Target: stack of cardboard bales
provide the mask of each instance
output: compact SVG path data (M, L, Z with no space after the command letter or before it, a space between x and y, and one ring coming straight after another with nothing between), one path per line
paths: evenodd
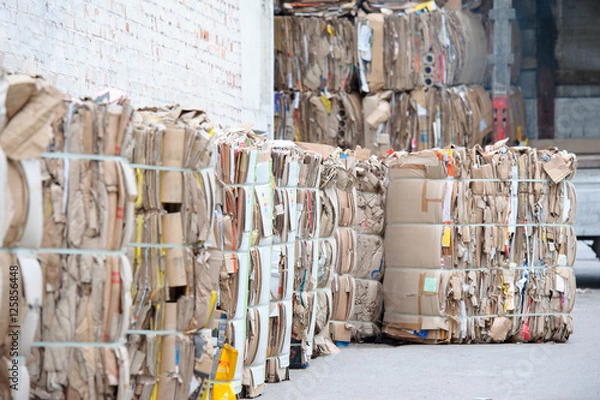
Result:
M339 208L338 193L335 185L337 173L339 166L339 149L326 145L312 145L312 147L322 155L321 172L321 178L319 186L320 206L320 226L318 247L319 251L318 263L319 267L317 283L317 300L313 357L335 353L337 350L330 337L329 323L333 314L333 300L331 288L331 283L337 271L337 266L339 261L338 246L335 236L336 230L339 223ZM308 146L306 143L301 146Z
M250 254L250 269L248 279L248 309L246 319L246 337L243 380L245 397L253 398L263 393L265 380L265 364L266 360L269 334L269 326L271 274L273 231L273 200L271 158L271 151L269 145L259 152L256 167L256 175L254 183L253 214Z
M353 312L355 291L355 281L350 273L355 269L357 257L357 238L354 226L356 214L357 197L356 190L356 159L352 154L340 153L336 175L335 184L338 202L338 222L335 232L335 240L337 249L336 266L331 284L332 300L332 317L329 325L331 337L337 343L343 342L348 343L351 339L351 327L346 323L350 318Z
M350 317L349 326L352 332L352 339L356 341L374 340L379 337L383 307L383 293L381 281L385 273L383 238L385 222L385 198L387 186L388 174L387 168L382 161L371 155L367 149L357 149L355 156L357 160L356 171L356 216L354 224L357 240L355 252L356 262L350 273L354 279L354 307Z
M29 399L30 381L37 381L37 373L30 373L26 366L26 359L30 358L39 363L39 354L33 342L39 337L39 323L43 317L41 309L44 297L43 272L35 253L41 246L44 239L42 172L41 155L52 139L52 124L64 114L62 103L62 93L41 79L26 75L7 75L0 67L0 221L0 240L5 250L0 255L0 398Z
M482 85L486 71L488 50L486 34L479 17L469 12L435 8L429 11L417 13L410 10L385 15L376 13L363 15L358 18L358 43L361 90L370 94L363 99L364 125L364 146L375 152L382 154L390 148L409 150L417 150L450 144L469 145L481 142L492 130L492 104L489 96L482 87L464 85Z
M488 39L480 16L453 6L440 8L432 1L420 6L400 4L381 14L378 7L365 6L373 13L353 12L343 17L321 11L315 2L294 10L295 16L275 16L275 137L283 139L319 143L351 149L358 144L383 155L390 147L412 151L451 144L470 146L487 141L492 130L492 104L489 93L482 87L486 75L488 48ZM510 114L524 115L524 103L516 101ZM515 130L525 125L515 120ZM338 5L330 4L334 10Z
M42 154L43 162L36 164L39 188L22 193L21 198L29 198L29 206L38 221L41 242L31 248L37 249L37 257L43 266L39 280L45 282L40 322L35 331L35 340L46 344L35 345L27 367L32 380L31 393L34 397L65 396L112 398L128 398L131 394L128 369L129 360L124 341L131 309L131 266L124 252L134 228L134 201L137 193L134 174L124 158L132 149L130 120L133 110L125 97L112 102L68 100L63 104L67 114L53 122L47 152ZM34 271L23 271L25 275L37 276ZM40 204L34 199L41 194ZM25 176L32 177L24 167Z
M140 192L135 202L137 214L135 234L130 249L134 275L132 291L133 303L128 342L128 349L131 359L131 375L135 398L148 399L155 393L160 396L183 398L190 392L193 376L206 371L195 371L194 355L201 352L192 333L209 326L210 313L218 285L217 274L209 269L206 245L214 243L212 230L215 195L214 165L217 135L203 112L198 110L184 110L178 107L140 109L137 114L134 129L135 150L129 158L136 170L137 182Z
M251 260L251 246L265 236L257 231L261 227L254 227L255 194L256 182L268 181L270 174L270 152L264 138L243 127L231 131L217 143L218 159L215 172L217 181L216 198L216 215L215 228L216 246L211 251L210 263L219 273L219 291L216 324L215 328L219 330L218 346L226 354L221 354L213 391L214 396L232 396L241 393L247 343L247 323L249 292L253 290L252 306L265 305L268 312L268 296L266 303L264 293L268 289L269 265L259 265L262 260ZM254 320L257 329L267 329L268 321L259 317L260 321Z
M269 338L266 365L266 382L279 382L289 379L291 333L293 313L292 304L293 282L294 284L295 243L298 230L297 193L300 177L302 152L292 142L280 141L270 143L273 175L275 186L273 193L273 240L270 271L270 300L269 323Z
M306 368L313 353L313 340L315 329L315 321L317 300L316 293L318 275L320 218L320 208L319 185L321 173L320 166L322 157L319 153L305 148L301 148L300 165L300 173L297 191L297 210L298 226L296 240L294 267L294 278L292 303L293 309L293 319L291 337L290 360L290 368Z
M381 154L391 146L395 149L416 151L443 145L454 144L464 146L472 146L483 141L493 130L493 106L489 95L481 86L460 86L439 88L435 87L427 89L417 88L409 92L399 92L385 91L365 97L363 103L365 115L364 131L365 135L365 146ZM383 136L386 146L380 146L379 142Z
M390 162L390 183L386 211L385 251L386 256L384 333L403 340L423 342L560 341L567 340L573 328L570 313L574 304L576 288L572 266L575 260L576 238L572 225L575 219L576 199L574 188L569 180L575 174L576 162L574 155L554 150L537 150L524 147L507 147L502 141L484 151L480 146L470 149L427 150L411 154L397 154Z
M328 144L334 146L353 147L361 140L362 124L362 114L359 94L353 92L355 77L356 53L356 35L353 22L350 18L324 17L287 17L275 17L275 113L277 117L275 135L276 139L283 139Z

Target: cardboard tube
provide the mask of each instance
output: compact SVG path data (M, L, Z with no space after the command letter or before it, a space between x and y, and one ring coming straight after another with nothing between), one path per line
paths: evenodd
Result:
M166 250L166 268L167 282L169 287L187 286L187 282L183 248L170 248ZM172 213L170 214L165 214L161 216L163 240L165 244L183 244L183 230L181 217L181 213Z
M163 166L180 168L183 167L185 148L185 131L181 126L169 125L164 133L163 142L162 162ZM160 201L163 203L181 203L183 198L183 176L182 172L164 171L161 174Z
M160 375L171 372L174 372L176 367L176 335L168 335L163 338L161 344L160 371ZM165 303L164 305L165 309L163 323L163 330L175 330L177 322L177 303Z
M105 137L104 155L115 155L115 149L118 133L120 122L122 107L117 105L109 105L107 110L108 120L108 124L107 131Z

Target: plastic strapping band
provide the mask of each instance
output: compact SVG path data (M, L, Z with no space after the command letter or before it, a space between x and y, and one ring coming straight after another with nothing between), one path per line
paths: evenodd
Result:
M45 152L41 154L41 158L56 159L73 159L78 160L101 161L119 161L133 168L144 170L164 171L175 172L184 172L197 173L216 169L212 166L195 169L193 168L175 167L145 164L131 163L125 157L109 155L87 154L74 153L56 152Z
M452 223L448 224L440 223L389 223L385 225L392 227L415 226L432 226L455 227L573 227L573 224L555 223L527 223L505 224L483 223L460 224Z
M159 330L153 331L155 330L127 330L126 333L128 335L134 335L153 336L157 336L178 335L193 334L197 331L183 332L172 330Z
M217 181L220 185L225 187L242 188L247 188L254 189L258 184L251 183L241 184L234 184L224 183L222 180L218 179L217 180Z
M420 181L424 180L431 181L443 181L466 182L486 182L509 183L515 182L520 183L553 183L553 181L549 179L526 179L510 178L506 179L492 178L454 178L450 177L444 178L425 178L427 177L419 178L401 178L398 177L394 178L390 178L390 181Z
M44 254L78 255L126 255L126 250L111 250L89 249L82 249L60 248L40 248L36 249L24 248L0 248L0 252L11 252L9 253L18 252Z
M169 244L147 243L130 243L126 246L136 248L166 249L183 248L198 248L203 246L200 244L175 244L177 243Z
M261 245L250 245L251 249L254 248L258 249L263 248L271 248L274 246L271 244L263 244Z
M385 312L393 315L397 315L410 317L421 318L457 318L478 319L482 319L504 317L508 318L525 317L534 317L557 316L568 316L573 315L570 313L563 312L543 313L522 313L499 315L500 314L490 315L480 315L462 316L464 317L445 315L435 316L431 316L415 314L402 313L390 311L385 311Z
M545 270L559 268L575 268L572 266L526 266L504 267L500 266L494 267L470 268L437 268L415 267L406 267L386 266L386 270L409 270L430 271L435 272L439 271L446 272L457 272L480 271L490 271L513 270L536 270L534 269Z
M42 158L55 159L71 159L78 160L101 161L119 161L128 164L128 160L126 158L119 156L104 155L90 154L66 153L62 152L43 152L41 155Z
M245 321L246 319L246 315L241 316L243 317L237 318L230 318L232 319L224 318L214 318L214 321L219 321L228 323L230 322Z
M276 186L275 189L299 190L306 191L313 191L320 190L317 188L295 186Z
M206 167L197 169L189 168L177 167L161 166L141 164L129 164L133 168L137 168L145 170L161 171L166 172L186 172L195 173L207 171L214 170L214 167Z

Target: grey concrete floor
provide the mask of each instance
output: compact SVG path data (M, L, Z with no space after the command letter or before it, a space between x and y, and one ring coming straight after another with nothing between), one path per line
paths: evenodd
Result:
M262 400L289 399L489 399L497 400L508 399L600 399L600 262L584 243L580 241L575 269L577 276L579 290L573 314L575 331L567 343L470 345L411 345L397 346L365 344L352 344L335 355L312 360L307 370L290 370L290 381L267 385Z

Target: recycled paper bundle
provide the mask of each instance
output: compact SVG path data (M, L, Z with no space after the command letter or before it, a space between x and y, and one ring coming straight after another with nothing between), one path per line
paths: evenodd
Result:
M146 219L149 214L167 211L171 212L176 210L182 213L184 243L191 244L215 241L211 232L214 221L214 188L215 184L213 174L217 139L221 132L208 120L206 114L200 110L184 109L176 106L159 109L143 109L138 112L134 131L135 149L130 161L142 167L136 169L138 186L142 188L138 206L144 212Z
M379 336L383 306L383 292L381 282L384 272L384 259L383 238L385 219L385 198L388 175L387 167L374 156L369 156L370 152L365 149L357 149L354 154L358 161L355 169L357 177L356 200L356 216L353 227L356 233L357 241L355 253L356 263L350 273L354 279L354 304L351 319L352 339L356 341L371 340Z
M355 222L357 197L356 196L356 159L352 154L338 153L335 187L338 203L337 207L338 215L337 226L334 234L337 251L335 270L330 283L332 295L332 314L329 326L331 338L335 341L350 342L350 326L347 322L350 318L353 312L355 288L354 279L350 274L356 267L357 236L353 227Z
M321 173L320 166L322 157L320 153L312 149L312 145L301 144L300 169L297 192L297 209L298 227L296 238L294 274L292 303L293 313L290 354L290 368L306 368L313 353L313 340L315 328L316 307L317 303L316 294L319 263L320 202L319 189Z
M63 101L63 94L57 89L49 84L41 78L23 74L6 75L2 72L3 78L0 85L0 96L5 100L0 102L3 106L4 112L0 112L0 146L9 159L20 160L34 158L39 158L41 153L46 151L52 139L52 123L64 114Z
M489 94L480 86L461 86L442 88L434 88L426 89L418 88L410 92L395 93L387 91L367 96L363 99L365 147L376 153L384 154L390 147L395 149L413 151L452 144L471 146L482 142L492 131L493 117L492 113L493 107Z
M335 154L336 148L326 145L299 143L301 147L317 151L321 156L321 163L318 167L320 171L319 196L319 219L320 227L318 235L318 268L316 284L316 302L313 357L325 354L330 354L338 351L330 339L329 330L329 322L331 317L332 307L331 281L336 270L337 256L337 247L335 239L335 232L338 222L338 202L335 181L339 162Z
M2 224L0 234L4 247L39 248L41 239L43 226L42 216L41 173L40 155L47 150L53 136L52 124L63 116L64 108L62 99L63 94L42 79L26 75L5 75L4 71L0 70L0 133L0 175L0 183L2 187L0 198L0 211L2 215Z
M270 144L273 176L275 185L273 193L273 244L271 252L270 283L269 336L266 365L266 382L277 382L289 380L290 350L293 313L292 303L295 255L295 244L298 225L297 189L300 176L302 153L292 142L284 141L275 141Z
M570 313L574 304L576 289L573 266L577 246L573 225L576 209L576 194L570 179L575 175L576 160L574 155L552 149L538 150L522 147L507 147L503 141L485 150L478 146L470 149L427 150L410 154L398 154L390 160L390 184L386 209L386 229L385 236L386 270L384 282L384 333L403 340L433 342L563 341L568 339L573 327Z
M359 75L361 83L361 92L374 93L383 89L406 91L418 87L425 87L466 84L483 84L487 63L488 43L484 27L478 16L466 11L457 11L449 9L438 9L431 12L391 14L385 15L376 13L359 16L357 24L357 40Z
M164 397L178 397L188 393L194 373L195 338L183 332L191 333L208 326L218 287L218 273L210 270L208 260L210 255L202 245L214 242L212 230L215 195L214 164L217 134L203 112L198 110L184 110L177 106L159 109L143 109L138 112L134 129L135 149L130 159L135 167L140 194L136 200L137 216L132 258L134 267L133 304L128 348L131 358L131 374L136 398L147 399L155 392ZM185 357L176 354L186 348ZM179 334L160 334L160 332L182 332Z
M347 18L285 17L276 16L274 20L275 76L275 89L280 90L295 90L331 93L348 90L354 75L356 47L354 26L351 20Z
M44 298L40 324L36 332L36 341L55 342L56 346L34 348L28 367L32 383L31 393L35 397L49 397L106 398L125 399L131 396L128 367L129 359L124 343L131 312L131 265L123 253L134 231L134 201L137 195L135 176L126 162L110 156L124 156L131 147L131 131L130 120L133 112L128 99L124 98L110 104L87 100L81 101L73 99L66 102L67 114L55 123L52 141L41 165L43 205L38 208L38 219L43 225L43 236L38 256L43 266Z
M52 137L51 123L62 116L62 93L42 80L26 75L7 75L0 67L0 149L0 240L5 247L38 249L41 245L43 229L42 212L42 189L40 156ZM27 399L31 379L25 360L32 356L32 343L38 330L43 299L43 278L42 269L36 256L26 251L1 252L0 260L0 398Z
M256 168L256 175L254 188L252 234L250 250L250 266L248 288L248 308L246 320L246 342L245 349L243 381L245 397L253 398L258 396L264 392L265 374L265 366L269 337L269 321L272 253L273 231L273 202L271 149L266 146L266 150L259 152Z
M276 137L280 139L302 141L325 144L347 148L354 147L362 138L363 121L362 116L361 100L359 95L355 93L340 92L336 94L319 94L315 92L290 92L283 91L275 93Z
M218 347L224 348L219 363L219 370L225 372L214 386L213 393L227 393L230 397L241 392L243 384L256 389L264 380L264 375L258 380L255 371L243 372L244 368L263 363L266 356L270 276L270 248L262 245L272 240L271 225L272 211L261 210L262 204L256 201L272 201L269 180L271 175L270 162L270 151L264 138L254 133L246 127L231 130L217 143L218 155L216 170L217 187L216 194L215 250L211 249L211 266L219 272L219 293L217 305L217 317L215 328L219 330ZM263 193L268 185L267 193Z

